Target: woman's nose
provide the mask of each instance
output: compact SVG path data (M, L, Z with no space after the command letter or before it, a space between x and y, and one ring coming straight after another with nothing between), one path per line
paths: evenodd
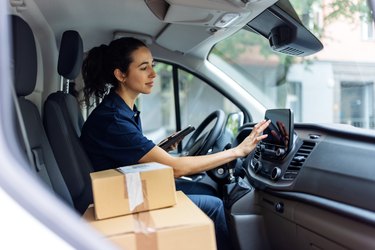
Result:
M151 71L149 76L150 78L154 78L158 75L157 74L153 67L152 66Z

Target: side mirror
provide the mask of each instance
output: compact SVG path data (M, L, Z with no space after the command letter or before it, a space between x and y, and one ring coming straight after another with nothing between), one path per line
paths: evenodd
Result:
M231 133L233 137L237 135L240 127L243 125L244 121L244 116L243 112L238 111L240 112L235 112L231 113L228 115L225 127L225 129Z

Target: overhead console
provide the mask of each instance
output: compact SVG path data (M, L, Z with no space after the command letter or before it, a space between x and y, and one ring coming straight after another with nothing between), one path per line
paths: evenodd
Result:
M212 46L221 39L220 34L226 36L236 31L245 26L248 21L256 17L263 11L278 1L276 0L214 0L193 0L189 1L179 0L145 0L146 4L153 14L160 20L168 24L160 33L155 40L157 44L183 53L187 53L193 50L196 45L206 41ZM170 39L171 33L175 39Z
M189 24L221 28L226 27L233 23L245 14L251 12L256 12L258 9L262 11L277 1L273 0L262 1L256 0L247 1L237 0L218 0L214 1L208 0L193 0L189 1L179 0L145 0L145 3L158 19L170 23Z

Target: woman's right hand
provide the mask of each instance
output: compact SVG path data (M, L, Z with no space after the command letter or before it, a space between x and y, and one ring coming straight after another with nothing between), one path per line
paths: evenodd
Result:
M234 148L238 157L244 157L248 155L252 150L254 150L259 142L268 136L267 134L263 134L263 132L269 125L271 121L271 120L265 121L267 120L262 120L262 121L256 124L253 128L251 132L238 146Z

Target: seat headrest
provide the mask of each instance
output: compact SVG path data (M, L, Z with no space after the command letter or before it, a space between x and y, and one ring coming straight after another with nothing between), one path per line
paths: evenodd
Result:
M65 78L71 80L75 79L79 74L81 69L83 58L83 44L82 39L80 35L77 31L72 30L68 30L63 33L60 46L58 62L58 73Z
M13 47L14 69L14 73L15 89L18 96L26 96L32 93L34 89L36 84L37 74L37 57L36 46L34 36L32 31L29 25L20 17L15 15L11 15Z

